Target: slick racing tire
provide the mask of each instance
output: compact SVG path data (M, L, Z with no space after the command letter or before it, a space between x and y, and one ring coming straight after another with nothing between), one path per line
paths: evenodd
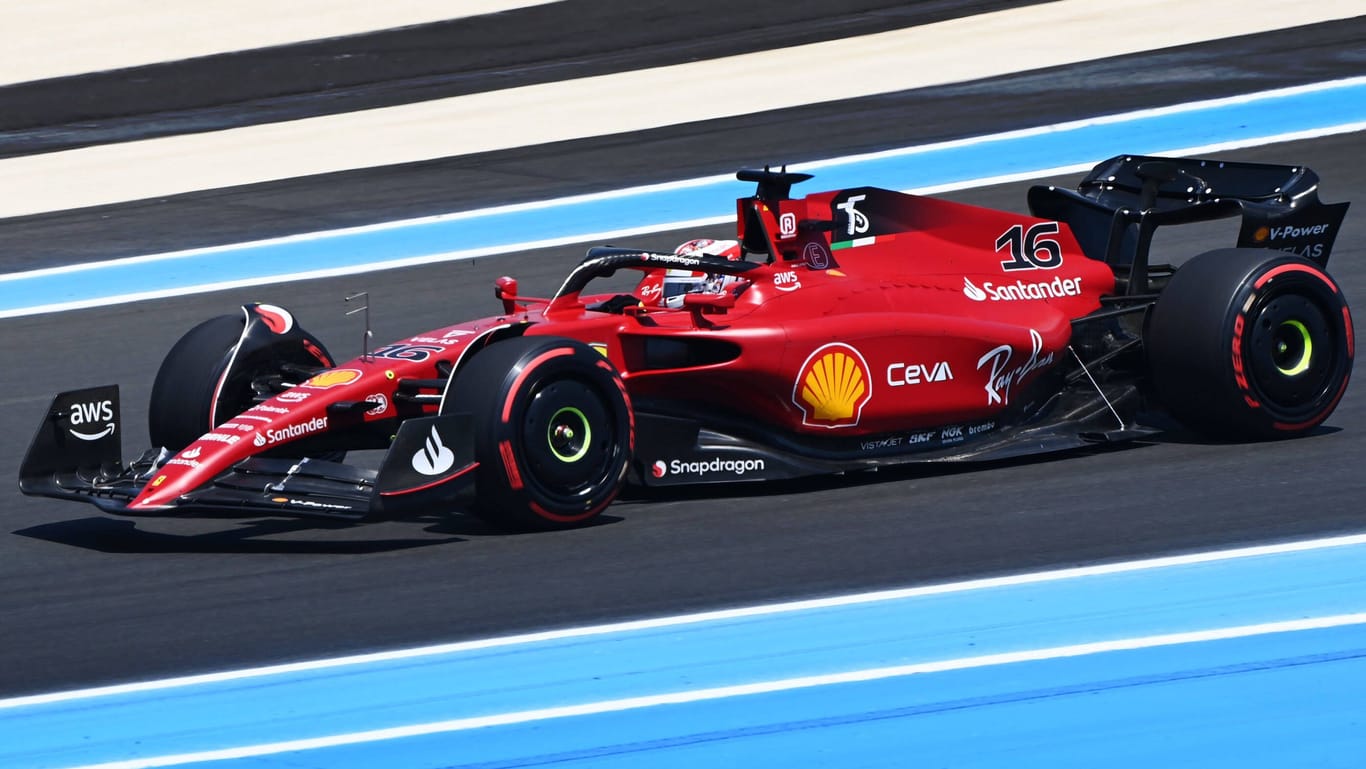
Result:
M277 373L280 357L265 358L248 369L235 371L218 394L217 409L214 408L214 397L219 382L231 362L245 326L245 318L241 313L212 318L192 328L167 353L155 377L149 405L149 436L154 447L163 447L178 452L214 428L253 406L257 399L251 383L255 377ZM332 451L313 456L331 461L343 461L345 451ZM295 456L286 446L269 456Z
M1145 344L1158 398L1171 413L1187 425L1218 439L1259 439L1302 435L1322 423L1333 411L1345 391L1352 368L1354 348L1351 314L1338 284L1314 262L1284 252L1260 249L1224 249L1199 255L1179 268L1159 297L1148 321Z
M581 342L562 338L532 336L502 340L479 352L458 373L442 409L446 411L469 411L473 416L474 454L478 464L473 512L496 526L514 530L547 530L571 528L589 522L613 501L622 486L633 451L633 417L628 395L615 368L605 357Z
M213 398L217 382L230 362L232 353L242 334L245 323L243 315L222 315L208 320L191 329L175 344L164 358L154 381L149 407L149 434L153 446L162 447L178 452L216 426L211 421ZM249 407L251 393L247 392L241 408L232 411L228 416L237 414Z

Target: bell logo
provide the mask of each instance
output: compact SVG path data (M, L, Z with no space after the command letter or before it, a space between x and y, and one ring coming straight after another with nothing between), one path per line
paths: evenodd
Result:
M871 379L866 361L854 347L842 343L832 343L820 347L808 357L801 369L794 386L793 402L803 411L803 425L833 428L857 425L861 417L861 411L871 398Z

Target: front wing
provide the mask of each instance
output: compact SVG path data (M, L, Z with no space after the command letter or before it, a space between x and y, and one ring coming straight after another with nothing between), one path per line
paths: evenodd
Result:
M19 489L25 494L88 502L109 513L125 515L213 516L276 515L362 520L451 508L468 502L476 466L469 443L469 416L461 414L416 418L404 421L377 470L312 458L249 457L226 468L209 483L178 497L174 505L160 508L129 508L172 454L164 449L149 449L131 463L123 463L118 386L110 385L58 394L43 420L20 467Z

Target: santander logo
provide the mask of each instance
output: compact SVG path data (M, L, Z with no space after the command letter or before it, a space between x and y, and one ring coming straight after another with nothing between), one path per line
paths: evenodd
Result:
M1058 276L1049 281L1029 282L1018 280L1012 284L995 284L991 282L984 282L980 288L965 277L963 292L969 299L979 302L986 301L1021 301L1057 299L1081 295L1081 277L1065 278Z
M433 426L423 448L413 455L411 463L414 470L422 475L429 476L439 475L450 469L454 465L455 459L454 453L449 447L445 446L435 426Z

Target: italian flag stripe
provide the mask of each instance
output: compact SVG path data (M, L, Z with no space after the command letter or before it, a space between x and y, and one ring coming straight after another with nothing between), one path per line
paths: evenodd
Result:
M831 250L837 250L862 246L871 245L878 241L876 236L871 237L859 238L847 241L836 242L831 244Z

